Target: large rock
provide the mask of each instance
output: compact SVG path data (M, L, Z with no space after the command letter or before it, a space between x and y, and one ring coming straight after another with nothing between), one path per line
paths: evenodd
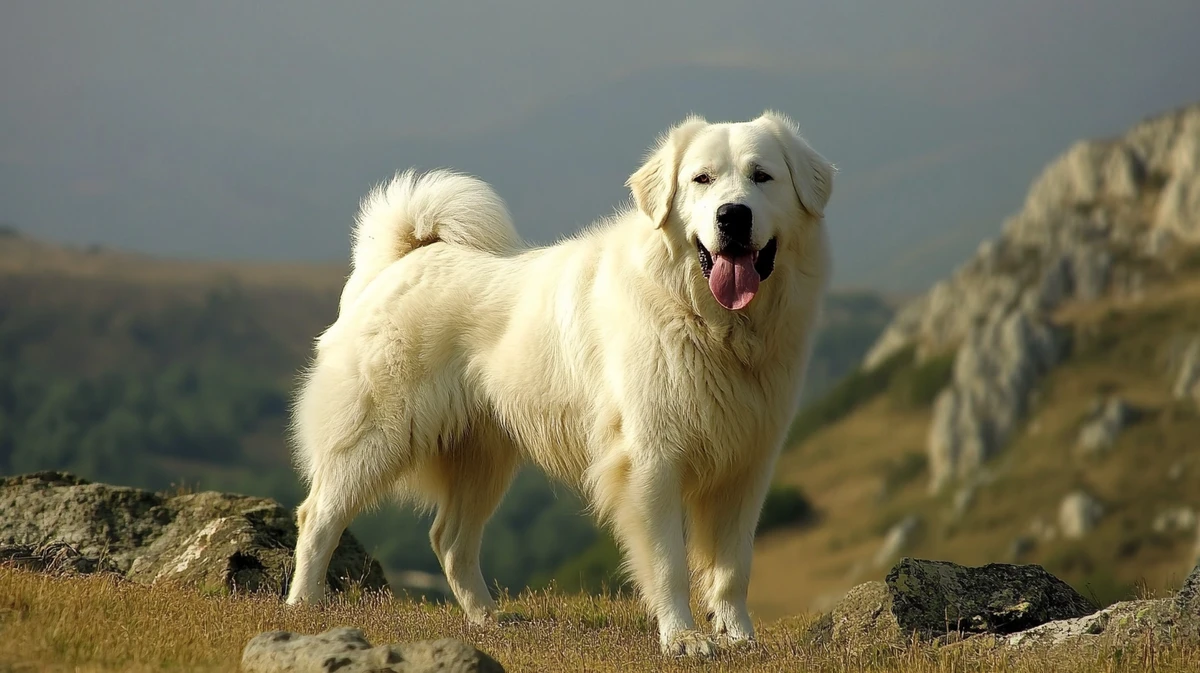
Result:
M886 578L893 604L891 609L904 633L915 632L926 638L934 638L950 632L1009 634L1054 620L1080 617L1094 612L1096 607L1067 584L1037 565L990 564L978 567L968 567L945 562L905 558L893 567Z
M1127 642L1136 642L1148 633L1152 633L1158 643L1167 643L1192 629L1192 623L1176 611L1170 599L1121 601L1095 613L1078 618L1054 621L1008 636L1000 642L1005 645L1022 648L1069 648L1074 649Z
M1018 649L1034 649L1076 652L1104 647L1118 648L1125 644L1152 641L1160 647L1186 643L1193 647L1200 642L1200 565L1196 566L1174 598L1126 601L1116 603L1104 609L1083 617L1055 621L1003 638L999 644Z
M1200 621L1200 559L1197 564L1186 579L1181 588L1174 598L1176 607L1181 613L1191 615Z
M950 637L990 634L1008 635L1056 620L1082 617L1096 611L1096 607L1072 588L1037 565L991 564L979 567L968 567L945 562L904 558L893 567L883 582L870 582L855 587L834 607L829 618L817 622L808 635L808 641L829 642L854 654L903 648L914 636L922 640L944 640Z
M20 545L34 550L49 542L66 543L74 553L141 583L176 582L211 590L284 592L291 573L297 531L292 513L273 500L216 492L169 495L90 482L66 473L46 472L0 479L0 545ZM355 585L369 591L389 588L379 565L347 531L332 558L328 577L330 589L340 591Z
M251 640L243 651L241 670L247 673L417 673L502 673L505 669L489 655L460 640L448 639L389 645L372 646L360 629L347 627L339 627L314 636L280 631L262 633Z

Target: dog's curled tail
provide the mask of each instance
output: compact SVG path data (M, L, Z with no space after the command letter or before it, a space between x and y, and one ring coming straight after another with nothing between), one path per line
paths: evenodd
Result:
M352 302L371 281L390 265L417 248L438 242L499 254L508 254L522 245L504 202L488 184L474 177L443 169L439 169L420 175L411 170L398 174L388 183L377 186L362 201L352 237L352 273L344 289L341 302L343 307Z

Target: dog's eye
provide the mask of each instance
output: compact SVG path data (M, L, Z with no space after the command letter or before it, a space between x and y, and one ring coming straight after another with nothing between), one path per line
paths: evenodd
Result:
M752 181L759 184L771 181L773 177L760 169L754 171L751 176Z
M699 184L706 185L711 183L712 179L710 175L706 173L702 173L697 175L693 178L693 182Z

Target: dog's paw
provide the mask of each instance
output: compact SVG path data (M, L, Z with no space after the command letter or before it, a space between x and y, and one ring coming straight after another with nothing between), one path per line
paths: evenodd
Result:
M491 613L490 618L491 623L498 626L506 626L530 622L530 618L520 613L509 611L498 610Z
M732 636L726 633L714 635L714 639L718 648L723 651L729 651L736 652L749 650L755 648L758 644L756 639L752 636Z
M661 645L662 653L667 656L676 657L713 657L717 651L717 644L711 637L698 631L689 629L679 631L663 641Z
M519 613L492 609L494 610L481 611L475 614L468 614L468 622L474 626L481 627L499 627L512 625L532 621L527 617Z

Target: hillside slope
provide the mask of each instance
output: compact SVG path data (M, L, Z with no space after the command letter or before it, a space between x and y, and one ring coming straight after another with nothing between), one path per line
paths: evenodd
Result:
M1119 138L1076 143L1033 183L1023 209L951 277L904 307L870 351L859 371L813 407L795 436L801 439L780 464L780 480L803 487L822 517L815 528L765 535L759 543L751 596L760 615L781 615L824 604L857 582L878 578L900 553L962 562L1023 561L1040 563L1101 601L1111 601L1144 586L1163 590L1182 578L1199 552L1200 448L1200 172L1200 104L1146 120Z

